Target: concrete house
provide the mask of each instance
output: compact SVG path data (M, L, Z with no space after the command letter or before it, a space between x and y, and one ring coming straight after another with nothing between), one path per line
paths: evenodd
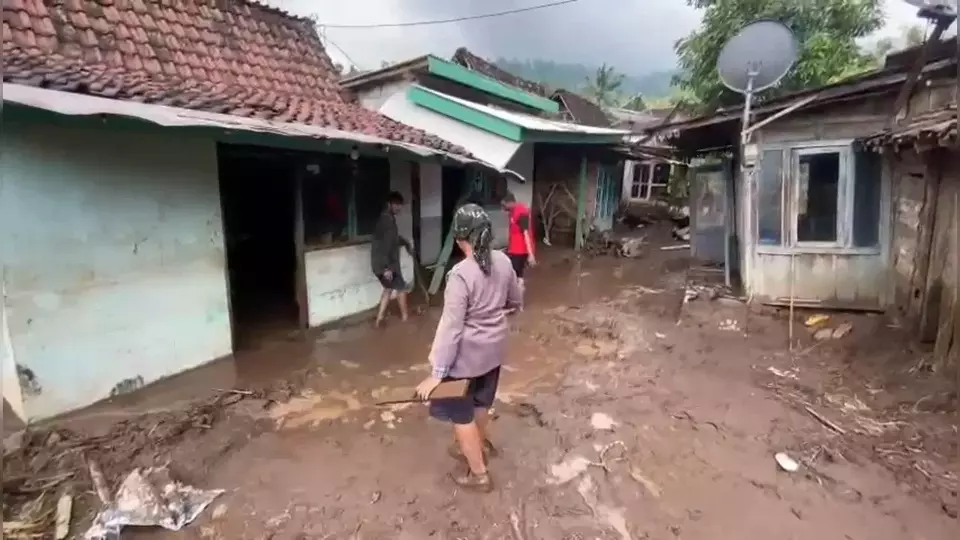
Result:
M497 204L504 189L510 189L537 214L546 211L553 215L563 213L568 220L560 226L574 244L577 210L581 210L580 230L611 228L619 197L618 166L622 158L616 151L626 131L568 122L561 119L563 97L548 96L542 86L516 77L461 49L451 61L429 55L347 78L340 83L366 108L448 140L466 149L473 155L497 167L510 170L527 180L525 184L504 181L489 175L467 179L477 184L473 191L491 195L485 202L498 224L498 239L505 242L507 221ZM428 264L439 256L446 223L462 191L455 182L440 180L455 174L446 170L422 171L423 205L422 209L423 261Z
M960 242L957 228L960 155L957 150L957 39L932 44L925 55L919 46L887 57L885 67L840 83L764 101L756 110L743 166L734 160L740 137L741 110L737 107L663 127L675 148L689 157L701 157L704 164L691 167L692 250L695 258L724 265L728 282L754 301L778 305L888 311L911 321L925 339L936 338L939 322L960 319L956 313L957 283L956 264Z
M55 4L37 1L5 2L3 24L3 160L0 222L2 273L0 328L4 405L24 420L36 420L69 411L230 354L272 332L288 332L329 323L374 307L380 290L369 269L369 235L390 189L413 196L419 167L489 168L461 147L351 103L341 93L336 72L311 22L247 0L191 0L186 2L73 0ZM410 236L413 221L408 214L400 221L404 233ZM413 276L412 259L404 259L404 270Z

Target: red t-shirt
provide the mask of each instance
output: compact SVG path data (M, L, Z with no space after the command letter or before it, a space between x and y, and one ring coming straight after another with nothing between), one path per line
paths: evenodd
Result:
M511 255L527 255L528 252L524 236L524 232L530 228L530 213L528 208L517 201L509 211L509 223L507 253Z

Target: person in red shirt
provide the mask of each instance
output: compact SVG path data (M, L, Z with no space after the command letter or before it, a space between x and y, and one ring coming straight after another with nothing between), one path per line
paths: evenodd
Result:
M533 233L531 228L529 207L518 201L512 192L507 191L502 201L502 207L507 211L509 223L507 253L511 261L522 291L524 284L524 277L526 266L535 267L536 263L534 248Z

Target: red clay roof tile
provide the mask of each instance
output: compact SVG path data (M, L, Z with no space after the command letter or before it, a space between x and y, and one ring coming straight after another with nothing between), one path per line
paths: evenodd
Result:
M431 134L396 122L347 100L338 88L339 77L310 20L291 16L281 11L246 0L3 0L3 81L134 101L318 125L422 145L468 156L467 151Z

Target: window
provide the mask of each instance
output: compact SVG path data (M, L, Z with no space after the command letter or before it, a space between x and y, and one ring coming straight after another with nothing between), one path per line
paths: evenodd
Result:
M878 246L881 216L881 169L879 155L854 149L850 144L824 144L782 148L776 147L765 148L762 153L759 174L756 181L757 239L759 246L801 246L839 248L874 248Z
M796 182L795 199L796 203L795 222L796 239L798 243L812 242L817 243L836 243L838 238L839 201L841 193L840 184L842 176L840 151L822 151L798 152L796 166Z
M646 200L659 198L663 196L667 193L670 179L671 165L667 163L636 163L633 170L633 177L631 185L631 198Z
M305 241L308 247L317 248L329 247L351 242L364 240L372 234L390 191L390 168L388 160L380 158L361 158L355 161L344 155L325 155L321 159L306 165L303 183L303 214Z
M633 170L633 176L631 188L631 198L647 199L649 190L649 183L650 167L645 163L635 163Z
M767 150L763 152L760 165L760 175L757 183L758 241L759 245L780 245L782 237L782 192L783 150Z

